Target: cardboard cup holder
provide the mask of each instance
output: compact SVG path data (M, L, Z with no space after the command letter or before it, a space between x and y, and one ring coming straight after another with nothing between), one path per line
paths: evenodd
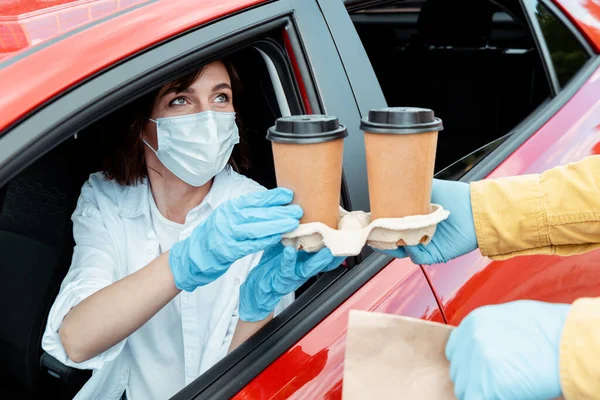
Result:
M354 256L359 255L365 245L382 250L392 250L405 245L428 244L433 236L438 223L448 218L450 213L440 205L431 204L430 208L431 212L425 215L416 215L399 218L379 218L372 221L371 214L361 211L355 211L349 212L340 207L338 229L334 229L320 222L314 222L302 224L295 230L283 235L282 243L287 246L292 246L299 250L303 250L307 252L316 252L324 247L328 247L334 256Z
M297 229L283 236L282 243L309 252L315 252L326 246L336 256L356 256L367 245L377 249L390 250L406 245L429 244L438 224L450 215L441 205L430 204L438 132L443 129L441 119L435 117L433 110L413 107L387 107L368 111L369 115L361 120L360 128L364 133L371 214L361 211L348 212L340 208L338 217L337 208L340 203L340 189L342 181L343 143L348 134L346 127L340 123L336 117L324 115L303 115L278 118L274 126L268 130L266 138L271 141L277 182L278 186L286 187L294 191L294 203L303 206L304 214Z

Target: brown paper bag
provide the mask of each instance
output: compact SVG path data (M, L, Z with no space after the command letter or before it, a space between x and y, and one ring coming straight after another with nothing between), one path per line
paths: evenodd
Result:
M449 363L445 356L445 346L453 327L446 325L418 319L393 315L355 310L349 312L349 326L347 335L342 394L343 400L368 399L373 398L378 400L391 399L457 400L453 393L454 387L449 375ZM565 400L562 396L555 400Z
M444 354L446 342L453 328L447 325L406 317L355 310L349 312L349 326L347 335L342 396L343 400L374 399L382 400L388 399L457 400L453 393L454 388L449 373L449 363Z

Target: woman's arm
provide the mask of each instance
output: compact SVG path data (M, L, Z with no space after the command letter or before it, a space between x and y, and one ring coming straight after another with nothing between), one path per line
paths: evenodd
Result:
M228 352L228 353L232 351L252 336L264 326L273 319L273 312L264 319L256 322L250 322L241 320L238 320Z
M71 309L64 319L59 331L61 341L69 358L76 363L84 362L107 350L126 338L138 329L145 323L180 292L175 285L172 273L169 267L169 252L166 252L138 271L96 292Z
M283 189L252 193L227 202L216 209L208 219L195 228L190 237L174 244L170 251L162 255L134 274L115 282L121 275L116 271L118 263L113 240L106 228L101 214L87 185L82 191L82 196L74 216L74 234L76 245L71 269L51 310L43 343L43 348L62 362L79 364L109 350L139 328L182 290L190 292L219 278L237 260L279 242L282 234L297 228L303 210L297 205L288 205L293 197L293 192ZM122 346L101 359L78 367L99 369L106 360L113 359L121 350Z

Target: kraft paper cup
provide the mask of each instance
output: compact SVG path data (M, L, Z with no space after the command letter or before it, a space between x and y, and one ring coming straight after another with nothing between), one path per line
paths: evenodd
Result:
M441 119L435 117L433 111L428 109L407 107L390 107L370 111L369 116L363 119L360 126L364 132L368 178L369 195L372 220L380 218L398 218L416 215L425 215L430 213L431 193L438 132L443 129Z
M294 194L293 203L300 205L304 211L304 215L299 223L321 222L332 228L337 229L339 213L342 173L343 149L343 140L348 134L345 126L340 125L336 117L322 115L302 115L278 118L274 126L269 129L266 138L272 142L273 155L277 182L278 186L293 190Z

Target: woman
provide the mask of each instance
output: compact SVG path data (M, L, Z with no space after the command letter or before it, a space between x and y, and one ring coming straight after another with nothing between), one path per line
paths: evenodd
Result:
M95 372L75 399L167 399L184 387L253 333L293 300L293 292L312 275L338 267L342 260L332 257L329 251L297 255L295 250L279 245L282 233L296 229L303 209L290 203L294 194L283 188L268 191L232 169L245 164L244 149L233 149L243 139L237 127L234 100L239 94L239 79L228 61L216 61L143 97L120 112L124 119L118 124L123 129L103 171L93 174L84 185L73 217L75 246L72 264L50 313L43 341L43 349L66 365Z

